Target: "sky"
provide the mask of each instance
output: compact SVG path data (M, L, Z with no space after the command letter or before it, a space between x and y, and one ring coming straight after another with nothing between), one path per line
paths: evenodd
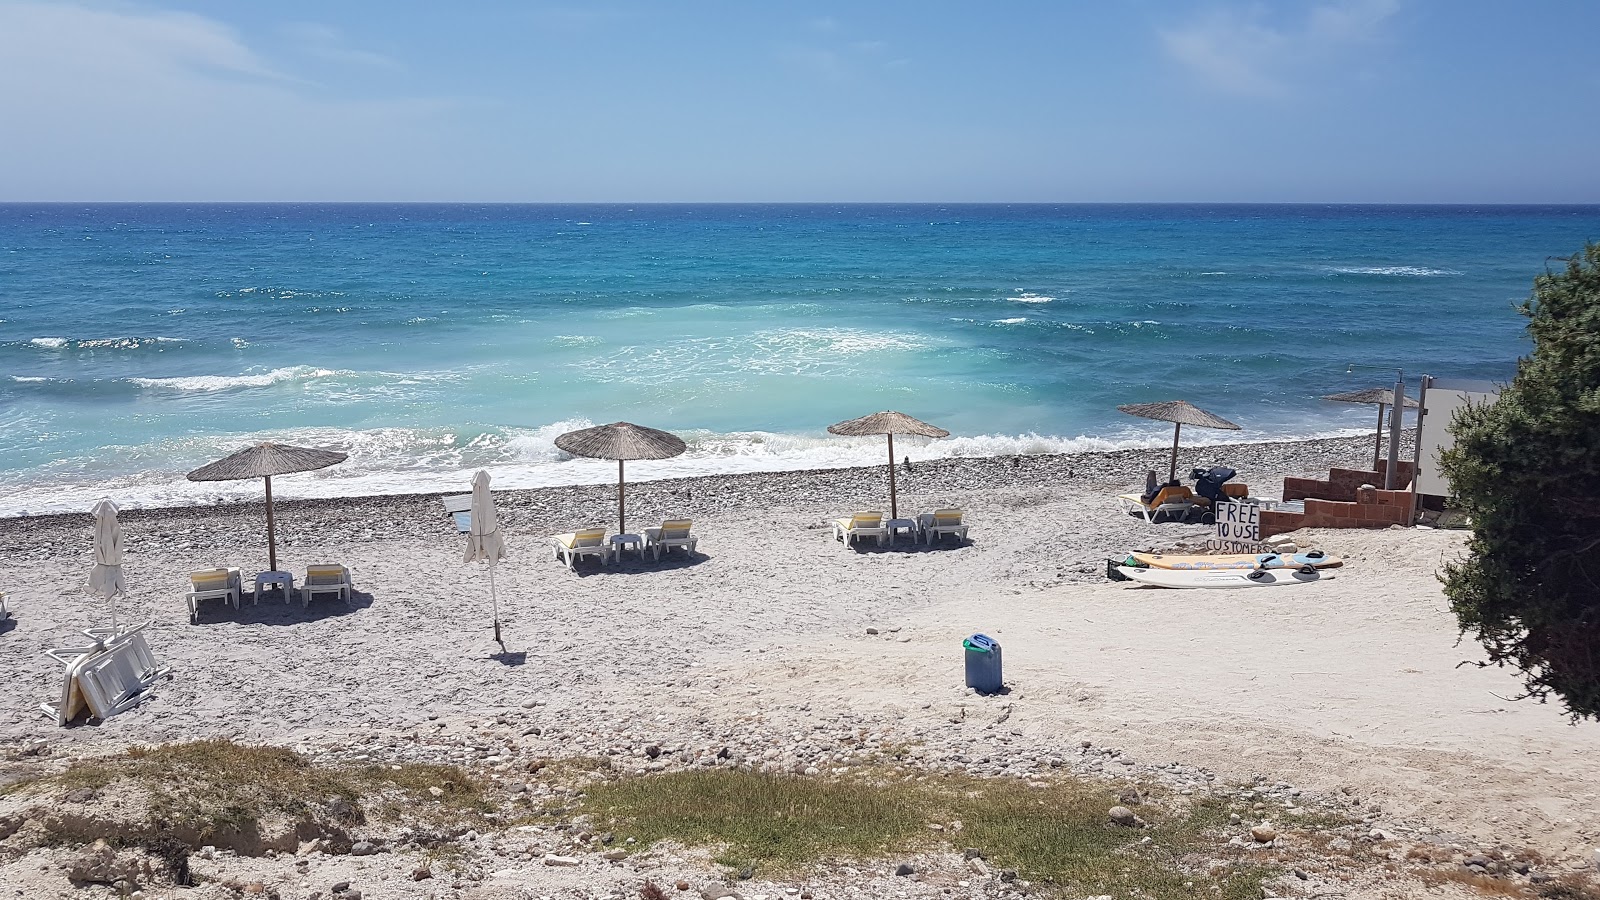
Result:
M1215 202L1600 203L1600 53L1600 4L1590 0L1322 0L1315 2L857 0L841 4L738 0L568 3L404 0L144 1L0 0L0 201L926 202Z

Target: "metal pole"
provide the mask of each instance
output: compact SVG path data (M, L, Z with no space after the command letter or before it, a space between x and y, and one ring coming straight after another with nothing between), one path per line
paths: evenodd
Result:
M1389 409L1389 441L1385 479L1385 490L1394 490L1397 476L1398 456L1402 419L1405 384L1402 369L1397 375L1397 381L1394 387L1394 400Z
M1174 438L1173 446L1171 454L1171 462L1169 470L1169 483L1176 481L1176 462L1178 453L1179 441L1179 435L1181 431L1181 423L1175 423Z
M491 562L489 566L489 577L493 615L494 639L501 647L504 651L504 644L501 636L500 625L498 618L497 598L494 577L494 566Z
M271 476L264 476L266 504L266 515L269 549L269 571L277 572L275 553L275 532L271 483Z
M626 534L625 519L624 480L624 461L618 458L618 503L619 525L619 534Z
M1372 469L1376 471L1381 457L1382 437L1386 406L1387 405L1380 402L1378 405L1378 415L1375 433L1375 443Z
M889 483L891 498L891 519L897 519L896 477L894 463L893 433L887 434Z

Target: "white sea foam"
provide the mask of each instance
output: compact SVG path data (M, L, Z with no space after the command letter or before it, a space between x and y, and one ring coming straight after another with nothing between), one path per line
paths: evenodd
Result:
M40 337L31 339L29 343L37 347L49 349L58 349L66 347L69 343L68 339L59 337Z
M1461 273L1454 270L1412 266L1351 266L1349 267L1329 267L1330 271L1340 274L1390 276L1411 277L1435 277L1460 275Z
M49 378L40 376L22 376L12 375L10 377L12 381L20 383L43 383L53 381Z
M264 387L283 382L355 374L350 372L305 366L277 368L261 374L183 376L160 378L131 377L126 381L140 387L187 392L211 392L253 387Z
M1006 298L1009 302L1015 302L1035 304L1049 303L1054 301L1056 297L1036 294L1031 292L1023 291L1019 295Z
M98 498L110 496L125 508L195 505L260 498L259 486L250 482L188 482L182 472L245 444L268 438L347 451L349 460L335 467L274 480L274 494L285 499L465 491L475 470L488 468L498 489L610 483L617 471L612 461L572 457L553 446L556 435L593 425L586 419L570 419L534 428L497 430L466 437L451 430L390 428L356 431L325 428L258 434L217 435L174 439L154 447L100 448L103 456L157 460L162 467L114 477L85 476L83 461L61 461L62 478L43 473L39 482L0 485L0 515L88 510ZM639 463L629 469L629 482L720 474L882 466L883 442L876 438L840 438L823 433L791 434L760 432L717 433L683 432L689 450L677 458ZM1165 428L1132 426L1103 436L971 435L933 441L902 437L896 451L917 460L1163 448L1171 438ZM1224 443L1287 439L1284 433L1232 432ZM1366 435L1365 428L1316 429L1301 438Z
M1028 319L1027 317L1013 317L996 320L992 320L994 324L999 324L1006 325L1027 323Z

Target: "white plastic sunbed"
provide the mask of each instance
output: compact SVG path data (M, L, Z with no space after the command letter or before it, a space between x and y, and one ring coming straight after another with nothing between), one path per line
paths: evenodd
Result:
M303 607L307 607L316 594L330 594L350 605L352 601L353 587L350 570L341 564L307 565L300 591Z
M198 624L200 602L213 599L220 599L230 603L236 610L240 606L242 594L242 583L240 570L236 568L218 568L190 572L191 589L186 593L186 598L191 624Z
M611 553L609 545L605 540L606 534L604 527L582 529L576 532L556 535L550 537L556 559L565 561L570 569L574 567L576 558L583 556L598 556L602 564L606 563Z
M653 552L655 560L659 561L664 550L669 550L673 547L683 547L691 556L695 551L698 539L691 534L692 520L686 519L664 520L660 527L644 529L645 547Z
M967 538L968 526L963 523L963 510L945 507L930 514L924 514L918 517L919 526L926 543L931 544L949 534L955 535L959 542L965 542Z
M881 510L872 512L859 512L847 518L836 519L833 523L833 535L836 540L842 541L848 545L860 537L875 537L880 546L886 543L890 532L884 525Z

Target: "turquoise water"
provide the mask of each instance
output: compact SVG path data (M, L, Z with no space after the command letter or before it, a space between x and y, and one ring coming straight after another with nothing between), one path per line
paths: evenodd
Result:
M553 436L584 425L623 419L680 432L692 445L683 458L634 466L638 477L876 463L881 445L827 437L828 423L891 407L950 429L952 440L906 446L914 458L1161 444L1171 430L1116 413L1120 403L1187 398L1245 426L1227 438L1323 436L1368 428L1373 410L1318 401L1319 395L1391 381L1393 373L1347 368L1351 362L1459 377L1505 379L1527 344L1513 308L1551 257L1570 254L1600 235L1600 207L777 205L172 205L0 205L0 513L86 508L101 495L135 506L255 495L256 485L188 484L183 472L261 437L347 449L349 463L278 485L288 497L461 489L473 469L490 467L498 488L607 480L615 468L557 452Z

